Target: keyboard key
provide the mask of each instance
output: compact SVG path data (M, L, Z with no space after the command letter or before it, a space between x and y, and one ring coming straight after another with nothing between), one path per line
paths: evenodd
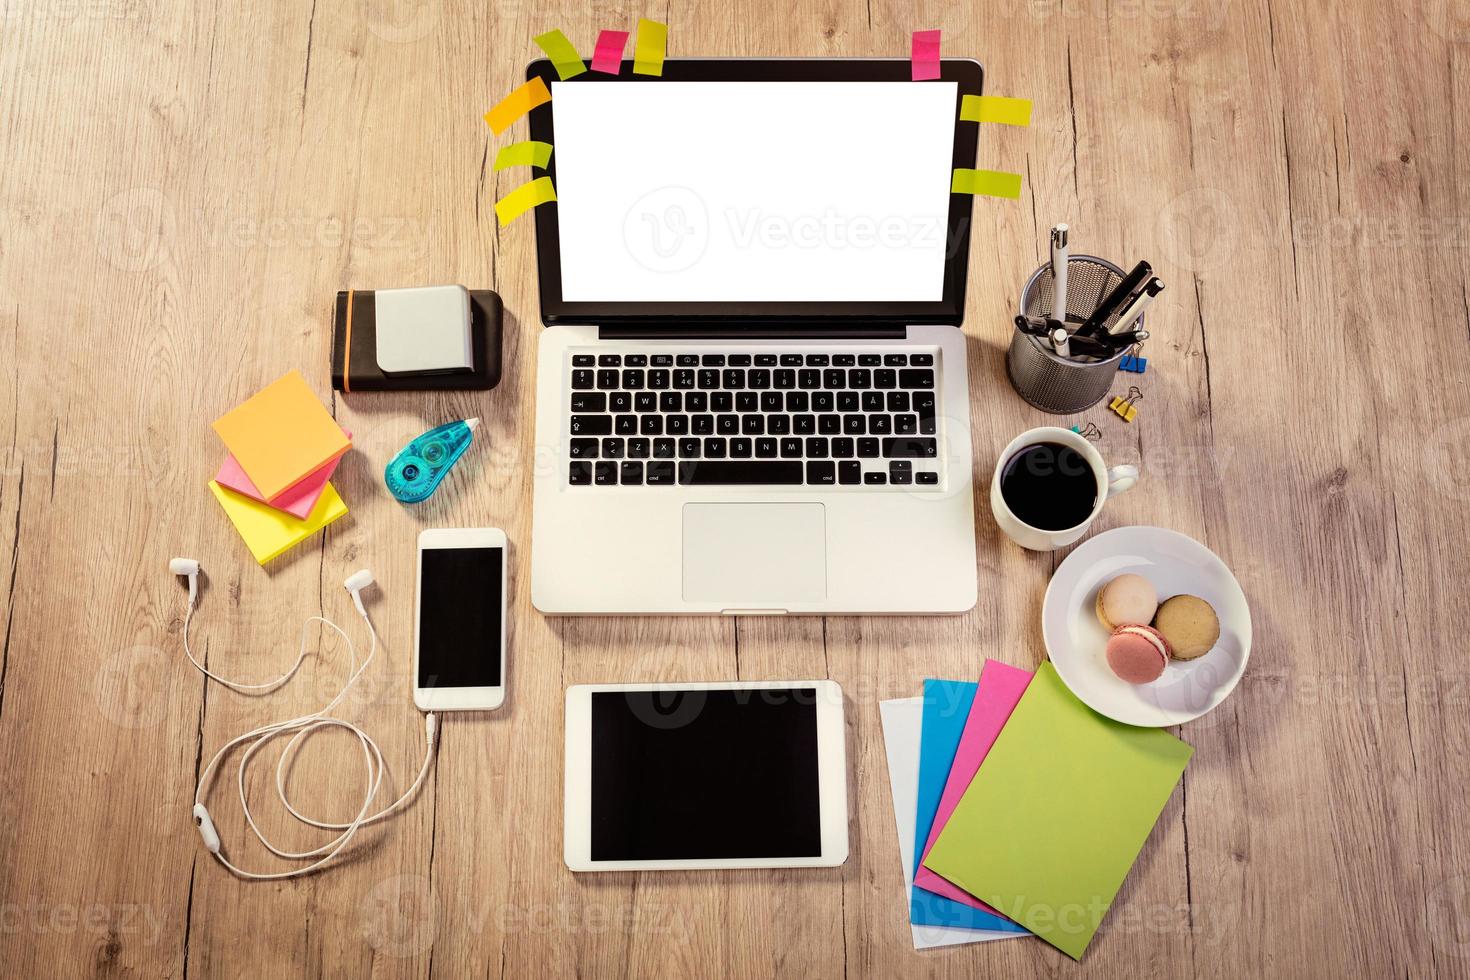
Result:
M734 390L743 388L745 385L745 378L746 372L738 369L727 369L723 372L722 379L724 388Z
M664 392L659 395L659 411L666 413L676 413L681 412L683 408L682 399L683 397L681 393L676 391Z
M570 423L570 434L575 435L610 435L612 431L612 417L604 415L572 415Z
M650 357L650 365L653 367L671 367L674 363L674 359L672 355L664 354L655 354Z
M842 458L844 459L853 457L855 450L855 443L853 439L849 437L837 437L830 440L831 454L834 458Z
M612 392L609 397L609 411L617 413L625 413L632 410L632 398L630 393L618 391L620 392Z
M836 394L837 410L844 412L855 412L860 410L860 397L857 392L849 391L843 391Z
M843 415L843 432L848 435L862 435L866 433L866 420L864 416L856 414Z
M887 474L880 472L869 472L864 475L864 481L865 485L886 485L887 481Z
M807 393L803 391L791 391L786 394L785 403L786 412L804 412L808 410L809 406L809 397Z
M708 393L700 391L691 391L685 397L685 411L692 413L704 412L708 410Z
M855 368L848 371L848 387L855 389L867 389L872 387L872 380L873 372L865 368Z
M591 367L595 366L596 360L595 355L585 354L572 355L572 365L575 367Z
M671 438L659 438L653 440L653 457L657 459L674 459L677 453L677 447L675 439Z
M819 436L807 438L805 442L805 454L807 458L815 458L819 459L828 457L829 453L829 446L828 439Z
M902 414L894 417L894 433L901 435L913 435L918 433L918 417L912 414Z
M767 412L779 412L783 410L784 406L784 399L781 393L777 392L766 392L761 394L761 410Z
M643 435L650 436L657 436L663 434L663 416L655 414L648 414L640 417L640 431Z
M811 410L819 412L829 412L833 410L835 401L835 397L833 393L829 391L813 392L811 398Z
M598 365L601 367L617 367L621 365L621 356L617 354L601 354L598 358Z
M822 379L822 372L813 368L805 368L797 372L798 380L798 384L801 389L808 391L815 390L821 387Z
M712 390L720 387L720 371L709 368L704 368L697 372L698 387L703 390Z
M597 388L604 390L609 390L617 388L620 379L619 372L613 369L601 369L596 372L597 378Z
M857 439L857 456L860 458L877 458L880 453L880 444L878 439L873 437L866 437Z
M603 438L601 444L601 454L604 459L620 459L624 457L625 453L625 441L621 438L615 437Z
M862 396L862 411L870 413L883 412L885 403L883 393L876 391L865 391Z
M771 370L762 368L755 368L747 372L747 386L752 389L760 390L767 389L771 386Z
M832 356L832 365L835 367L850 367L856 365L856 359L854 355L850 354L837 354Z
M827 461L809 461L806 465L806 480L809 485L835 485L836 481L835 464Z
M570 410L575 413L583 413L602 412L606 410L606 394L599 392L574 392L571 397Z
M694 367L699 365L699 356L694 354L681 354L677 357L676 362L679 367Z
M670 415L665 418L665 430L668 435L675 436L685 435L689 430L689 418L687 415L677 414L675 415Z
M886 410L891 413L910 412L910 397L907 391L889 391L886 396Z
M767 437L763 437L755 440L755 456L762 458L775 458L778 454L778 442L775 438Z
M572 373L572 388L575 390L581 390L592 389L595 384L595 376L593 370L574 370Z
M796 372L790 369L785 368L781 368L773 371L773 384L776 389L793 389L796 385Z
M802 355L798 354L782 354L780 357L780 364L785 367L794 367L802 365L803 361Z
M673 485L676 481L675 462L664 460L656 460L648 463L645 468L645 485Z
M722 354L704 354L701 359L701 364L705 367L721 367L725 365L725 356Z
M873 370L873 379L874 387L881 389L891 389L897 386L898 382L897 373L895 370L888 368Z
M838 464L838 473L839 483L846 485L853 485L861 483L861 464L855 461L843 461Z
M829 355L813 353L806 355L805 362L808 367L826 367L829 362Z
M627 440L627 454L628 458L643 459L648 458L650 454L651 442L648 438L631 438Z
M803 446L801 438L791 437L780 439L780 454L782 458L801 458Z
M847 372L839 368L829 368L822 372L823 383L824 387L834 390L844 388L846 379Z
M800 460L778 461L758 461L681 461L678 465L678 480L681 485L798 485L802 484L803 466Z
M737 437L729 440L729 455L733 458L751 458L753 451L753 442L750 438Z
M899 353L890 353L883 356L883 362L885 366L894 367L906 366L908 362L907 354Z
M936 384L933 370L927 369L908 369L899 372L899 382L902 387L909 389L919 389L932 390Z
M909 361L912 366L917 367L931 367L934 363L934 355L927 353L917 353L910 355Z
M594 466L594 483L599 486L617 485L617 471L618 463L610 461L599 461Z
M753 360L755 366L762 367L772 367L778 365L778 357L774 354L756 354Z
M628 414L616 416L614 428L615 433L619 435L632 435L638 433L638 417L635 415Z
M935 458L937 454L937 439L907 436L882 439L882 455L887 458Z
M641 354L629 354L624 356L624 367L631 368L642 368L647 366L648 362L647 355Z
M634 394L634 410L641 413L657 412L658 397L657 393L646 391L639 391Z
M670 371L666 369L653 369L648 372L647 377L647 383L649 388L655 390L665 390L669 388L671 375Z
M740 417L733 414L723 414L716 417L716 432L722 435L731 435L739 433L740 429ZM762 419L762 416L752 416L753 418Z
M590 485L592 481L592 465L591 461L574 460L570 462L569 475L569 485Z
M570 440L569 456L574 459L588 459L598 456L599 446L598 440L594 438L578 438Z
M645 383L646 375L645 371L638 369L627 369L622 372L622 387L626 389L635 391L643 388Z
M798 414L793 417L793 432L798 435L810 435L815 433L816 429L816 417L810 414Z
M644 481L644 463L637 461L624 461L620 468L620 481L622 485L642 485Z
M882 360L880 354L871 353L869 354L862 354L858 355L858 364L862 366L877 366L881 364Z
M897 475L904 474L911 476L913 472L913 464L911 460L907 459L894 459L889 461L889 469L890 477L894 478L894 482L897 482Z
M760 415L747 415L742 417L741 424L741 431L747 435L762 435L765 431L765 417Z
M688 437L679 439L679 456L687 458L698 458L701 453L702 443L700 439L691 437Z
M938 485L938 473L933 471L924 471L920 470L915 475L917 483L921 485ZM915 355L916 358L921 355Z
M835 434L841 432L841 417L835 414L823 414L818 417L818 425L817 430L820 434L827 435Z
M752 362L752 357L748 354L730 354L727 359L727 365L731 367L749 367Z
M714 433L714 417L709 414L699 414L691 416L691 427L690 431L695 435L709 435Z
M733 397L731 393L726 391L717 391L710 394L710 410L717 413L724 412L729 412L733 410Z
M673 388L680 390L686 390L695 388L696 376L694 370L684 369L674 370L672 377Z
M934 435L936 431L936 420L935 416L936 406L935 395L931 392L916 392L913 396L913 407L919 418L919 429L922 434L929 435Z
M874 435L889 435L892 431L892 416L885 414L876 414L868 417L869 432Z
M703 451L705 458L710 459L723 459L727 454L727 442L724 438L718 437L711 437L704 440Z
M788 434L791 430L791 417L783 414L777 414L766 417L767 430L770 434L779 436Z
M759 394L749 391L743 391L736 394L735 399L735 407L738 412L745 413L754 413L759 411Z

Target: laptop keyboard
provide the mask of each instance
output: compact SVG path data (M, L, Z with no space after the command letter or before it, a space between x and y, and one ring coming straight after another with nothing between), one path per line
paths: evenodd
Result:
M875 486L938 489L939 482L936 357L932 352L670 353L665 352L572 353L569 366L568 481L572 486Z

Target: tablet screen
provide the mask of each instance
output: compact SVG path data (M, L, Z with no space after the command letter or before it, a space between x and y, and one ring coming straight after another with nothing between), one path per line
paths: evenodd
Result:
M591 857L593 861L814 857L822 854L816 692L813 688L670 691L603 691L591 695Z

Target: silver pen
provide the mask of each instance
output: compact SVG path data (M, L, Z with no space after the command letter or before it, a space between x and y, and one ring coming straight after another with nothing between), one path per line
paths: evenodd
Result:
M1065 328L1067 323L1068 265L1068 226L1063 222L1052 229L1050 237L1050 251L1053 276L1053 290L1052 319Z
M1115 323L1108 332L1115 335L1126 332L1134 321L1142 314L1144 310L1165 286L1159 278L1153 277L1143 287L1130 306L1120 315Z

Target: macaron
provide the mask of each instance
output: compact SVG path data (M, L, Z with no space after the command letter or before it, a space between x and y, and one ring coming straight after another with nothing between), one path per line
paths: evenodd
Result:
M1168 662L1170 653L1167 640L1151 627L1143 625L1124 625L1115 630L1106 645L1106 657L1109 666L1120 679L1133 684L1142 684L1156 680L1161 676Z
M1153 625L1167 640L1176 659L1193 660L1209 652L1214 647L1220 636L1220 624L1216 612L1208 602L1197 596L1182 594L1167 599L1160 605Z
M1141 575L1128 573L1113 578L1099 590L1096 602L1096 613L1103 626L1110 632L1124 625L1148 625L1152 622L1159 605L1157 593L1151 582Z

